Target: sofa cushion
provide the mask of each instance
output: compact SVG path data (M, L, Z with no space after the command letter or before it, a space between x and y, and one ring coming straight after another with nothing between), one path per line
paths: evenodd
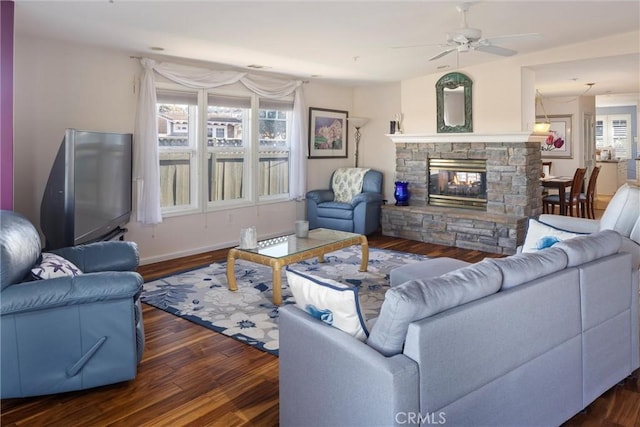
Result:
M501 290L505 290L543 276L554 273L563 269L567 266L568 260L566 253L563 250L556 247L538 251L534 253L522 253L499 259L488 259L488 261L496 265L502 273L503 278Z
M412 280L394 287L386 292L379 316L371 331L367 344L387 356L401 353L409 324L417 320L425 318L454 307L495 293L500 289L502 281L502 274L496 265L485 261L456 270L438 277L422 280Z
M470 263L464 261L446 257L436 257L395 268L390 272L389 281L391 288L410 280L419 279L425 279L439 276L457 269L470 265Z
M527 231L522 249L522 253L535 252L550 247L561 241L587 233L578 233L557 228L539 221L531 217L528 222L528 226Z
M561 249L567 254L568 260L567 267L573 267L579 265L604 257L617 253L620 249L622 240L621 236L616 231L610 230L605 230L585 236L579 236L559 243L555 246Z
M368 333L363 316L360 309L358 294L358 288L349 286L330 279L322 278L307 273L303 273L286 268L286 272L288 284L295 299L296 305L302 310L314 317L351 335L362 341L366 340Z
M618 231L622 236L629 237L640 215L640 188L631 186L625 184L618 189L605 210L600 221L600 230L608 229Z
M45 252L42 256L41 262L31 270L32 276L36 279L51 279L59 277L72 276L77 276L83 273L75 264L59 255Z

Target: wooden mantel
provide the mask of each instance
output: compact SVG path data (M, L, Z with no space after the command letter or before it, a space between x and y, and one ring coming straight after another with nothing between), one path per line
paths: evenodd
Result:
M526 132L511 132L507 133L450 133L428 134L385 134L395 143L514 143L537 142L542 143L547 138L548 134L538 134Z

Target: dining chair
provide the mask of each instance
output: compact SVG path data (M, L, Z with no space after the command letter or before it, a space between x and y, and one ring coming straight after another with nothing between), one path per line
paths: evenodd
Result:
M574 174L571 186L569 193L565 193L565 202L564 200L565 207L563 212L560 208L560 215L566 215L573 216L573 209L575 206L576 213L575 217L580 215L580 206L579 197L581 192L585 174L586 172L586 168L577 168ZM543 197L543 205L545 213L553 213L556 205L560 206L560 201L559 194L554 194Z
M599 166L595 166L590 176L587 187L587 191L580 193L579 198L580 207L581 211L581 216L585 218L585 212L588 219L595 219L595 207L594 209L595 201L595 191L597 178L601 167Z
M542 162L542 167L541 178L547 178L552 175L551 174L551 167L552 163L553 162L550 161L546 162ZM542 197L544 197L550 194L549 190L543 186L542 191Z

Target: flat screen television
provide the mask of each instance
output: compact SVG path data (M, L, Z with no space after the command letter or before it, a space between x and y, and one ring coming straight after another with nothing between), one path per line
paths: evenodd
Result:
M49 250L110 239L124 232L123 226L129 221L132 209L132 134L93 132L66 128L65 135L53 164L41 203L40 224L46 240L45 248Z

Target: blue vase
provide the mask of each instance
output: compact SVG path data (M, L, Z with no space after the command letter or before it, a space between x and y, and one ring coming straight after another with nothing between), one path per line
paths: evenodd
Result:
M408 181L395 181L395 187L394 196L396 200L395 206L409 206L409 198Z

